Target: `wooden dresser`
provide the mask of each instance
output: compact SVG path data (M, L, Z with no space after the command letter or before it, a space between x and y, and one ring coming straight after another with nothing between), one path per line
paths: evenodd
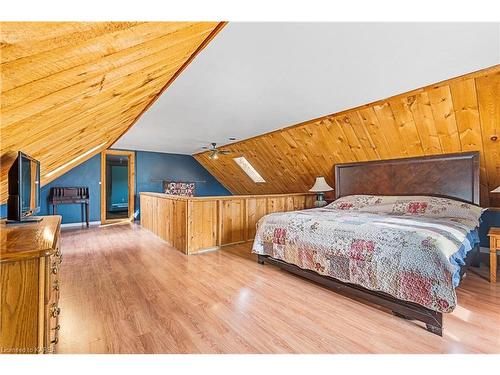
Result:
M8 225L3 220L0 225L1 236L0 251L0 353L54 353L58 341L59 321L60 308L58 306L60 284L59 279L59 272L62 259L60 248L60 232L61 216L44 216L42 222Z

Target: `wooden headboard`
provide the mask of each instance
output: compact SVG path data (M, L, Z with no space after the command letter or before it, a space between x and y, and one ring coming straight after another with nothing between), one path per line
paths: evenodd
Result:
M459 200L479 205L479 152L462 153L388 160L349 163L335 165L335 188L336 198L349 195L361 194L378 195L424 195L445 197Z

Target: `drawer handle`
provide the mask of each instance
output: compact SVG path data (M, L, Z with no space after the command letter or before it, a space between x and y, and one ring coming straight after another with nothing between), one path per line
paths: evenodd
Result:
M55 263L52 267L52 272L55 276L58 272L58 268L56 264Z
M56 318L56 317L60 315L60 311L61 311L59 307L55 306L57 305L55 304L52 305L51 313L52 317Z
M58 291L59 291L59 280L55 280L53 283L53 290Z
M51 344L57 344L58 342L58 337L55 337L55 339L51 341Z
M57 324L57 326L53 328L52 329L52 330L59 331L60 329L60 324Z

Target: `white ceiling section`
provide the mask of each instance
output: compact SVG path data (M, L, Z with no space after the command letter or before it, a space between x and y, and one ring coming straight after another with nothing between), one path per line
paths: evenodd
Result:
M229 23L193 61L146 113L139 120L113 147L119 148L189 154L201 151L201 147L210 143L227 144L229 136L240 140L311 119L337 112L500 63L500 29L498 23Z

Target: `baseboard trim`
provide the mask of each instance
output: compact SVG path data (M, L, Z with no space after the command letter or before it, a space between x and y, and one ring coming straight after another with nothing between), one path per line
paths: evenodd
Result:
M73 223L69 223L61 224L61 228L81 227L86 227L86 223L84 222L77 222ZM88 223L91 226L97 226L101 225L101 221L93 221Z

